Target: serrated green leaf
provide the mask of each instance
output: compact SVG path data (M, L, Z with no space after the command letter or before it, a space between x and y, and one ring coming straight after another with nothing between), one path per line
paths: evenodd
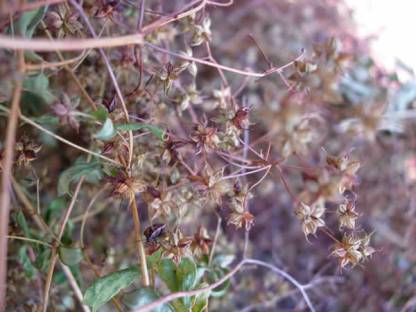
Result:
M165 136L165 130L156 126L140 123L130 123L126 124L116 125L116 129L119 131L129 131L146 130L150 132L160 140L164 140Z
M136 309L142 306L150 303L156 300L160 297L158 293L151 287L144 287L146 288L141 288L128 293L123 297L123 303L130 309ZM168 304L164 304L159 306L152 310L152 312L175 312ZM174 310L177 312L179 311Z
M86 181L92 183L97 183L102 177L101 165L98 161L94 160L89 163L81 162L77 162L72 166L67 169L60 174L58 182L58 195L60 196L69 193L70 185L71 183L79 180L84 175Z
M97 311L98 308L110 300L116 295L123 289L131 285L134 281L139 279L140 275L139 270L135 267L114 272L109 274L96 280L89 286L85 292L84 297L84 304L85 304L91 307L93 311Z
M116 133L112 120L109 118L107 118L99 132L95 135L95 138L103 141L108 140L114 137Z
M30 94L36 97L42 101L43 103L48 104L52 103L55 99L55 97L50 93L49 88L49 81L47 77L42 73L39 74L34 76L27 76L24 81L23 84L23 88L25 92Z
M81 249L62 246L60 246L58 251L60 260L65 264L69 266L72 266L77 264L83 259L83 255Z

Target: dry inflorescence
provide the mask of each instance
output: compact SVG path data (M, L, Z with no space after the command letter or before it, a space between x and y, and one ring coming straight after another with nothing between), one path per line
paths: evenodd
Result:
M238 297L239 291L256 291L257 281L238 280L232 295L227 289L230 277L237 276L243 265L255 265L267 268L291 283L301 293L308 309L315 310L307 292L318 280L309 274L310 283L303 285L286 272L271 264L250 258L259 256L268 261L285 250L275 250L276 237L266 241L259 235L266 221L268 236L273 236L278 224L289 232L280 245L291 254L299 243L290 239L303 231L306 247L313 244L316 253L330 255L338 260L338 270L362 265L374 254L365 213L360 211L360 153L354 149L355 144L373 143L385 125L385 106L382 100L387 88L373 81L375 92L365 97L351 78L362 64L359 54L365 50L347 33L305 33L305 42L269 19L269 9L298 15L289 7L318 9L319 5L303 0L298 4L261 1L138 1L78 1L70 0L26 11L24 4L0 20L0 48L26 45L21 69L25 77L14 73L16 62L9 62L0 71L14 74L3 78L0 85L1 116L12 118L8 107L13 100L13 81L23 79L16 144L1 146L0 159L13 156L13 170L2 166L3 180L18 196L12 200L8 229L9 245L7 305L16 310L24 308L14 297L18 293L33 297L33 304L45 310L96 309L110 301L116 310L148 311L158 305L169 311L199 311L216 310L225 302L211 297L234 298L228 306L232 311L250 302ZM13 57L13 50L0 51L0 62ZM56 261L72 269L54 273ZM330 5L322 22L332 23L329 12L337 6ZM50 38L51 46L40 46L39 37ZM262 295L255 300L265 301L269 294L262 284ZM64 292L71 286L79 302ZM132 286L140 274L143 287ZM39 285L38 290L29 290L27 282ZM258 11L250 12L254 2L258 2ZM5 292L0 289L0 309ZM320 262L311 260L316 272ZM297 217L296 230L289 228ZM243 258L232 267L234 257ZM109 279L119 287L114 292ZM118 292L129 286L131 293ZM22 241L11 244L12 236ZM273 221L277 212L282 221ZM325 264L337 268L330 259ZM1 118L1 129L8 119ZM25 275L17 273L22 267Z

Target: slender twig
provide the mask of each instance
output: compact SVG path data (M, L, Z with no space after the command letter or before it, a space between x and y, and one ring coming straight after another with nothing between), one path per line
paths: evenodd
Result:
M106 54L102 48L99 48L100 55L103 59L106 66L108 72L112 81L123 110L125 119L128 124L129 121L129 115L125 101L116 77L114 73L109 60ZM73 5L84 21L88 28L94 39L98 40L97 35L89 20L82 7L74 0L68 0ZM129 142L129 152L128 167L130 168L132 162L133 154L133 132L128 130Z
M132 213L134 223L135 231L136 243L138 246L138 253L139 265L141 269L143 286L148 286L150 285L150 281L148 271L146 260L146 255L144 246L141 234L141 226L135 197L133 196L130 202L130 206Z
M117 166L121 166L122 165L118 162L114 160L95 152L89 150L74 143L63 138L49 130L41 126L32 120L28 118L21 114L20 115L20 119L38 129L45 133L66 144L79 150L96 157L100 158L109 162ZM10 115L10 110L5 107L1 105L0 106L0 110L5 112Z
M151 303L144 305L137 309L132 310L131 312L145 312L150 311L156 308L161 305L165 304L176 299L195 296L211 290L219 286L225 282L238 272L242 267L243 265L252 264L264 267L269 269L288 280L291 283L299 290L303 297L310 311L314 312L315 310L307 294L303 285L299 283L296 279L284 271L272 265L262 261L254 259L245 259L240 262L228 273L216 282L206 287L201 288L189 291L175 292L160 298L156 300Z
M25 241L38 244L43 245L47 247L52 248L52 245L49 244L42 241L30 238L17 236L11 235L7 235L8 240L9 239L13 239Z
M211 264L213 259L216 246L218 241L219 235L221 231L221 225L222 219L218 214L217 216L217 225L215 234L212 246L210 251L208 265L210 265Z
M163 17L150 24L143 27L142 31L145 35L168 24L186 17L196 13L201 10L205 7L207 1L205 0L198 0L192 2L188 4L184 7L178 12L174 13L167 17ZM196 6L195 5L199 3L199 4L200 5Z
M14 90L12 103L8 121L5 140L4 157L2 164L2 178L0 205L0 276L0 311L4 311L6 303L5 300L7 268L7 262L8 242L7 238L9 221L10 203L10 196L11 182L15 140L19 114L19 109L22 87L22 81L24 73L24 60L23 51L19 51L19 75L16 81L16 85Z
M141 229L140 222L137 210L135 198L132 198L131 205L133 218L135 226L135 233L137 241L138 247L138 255L142 276L142 281L144 286L150 285L148 272L147 267L146 256L144 246L141 237ZM99 49L100 54L103 59L119 99L121 103L125 119L127 123L130 120L129 115L125 101L116 77L113 71L109 60L103 49ZM96 33L82 7L74 0L69 0L78 12L86 24L90 32L95 39L97 37ZM133 156L133 131L128 131L129 141L129 151L128 168L131 174L131 167Z
M43 312L47 312L48 303L49 301L49 292L51 285L55 266L58 259L58 248L63 235L65 230L66 225L69 219L69 217L75 205L76 200L80 191L85 178L83 175L78 182L72 198L70 203L62 219L57 239L54 243L52 249L52 253L51 258L48 269L46 278L44 294L42 310Z
M62 66L69 65L78 61L86 54L86 51L81 51L83 52L79 55L73 58L68 59L64 59L58 62L43 62L39 64L26 64L25 68L26 68L27 71L42 71L42 70L54 68Z
M61 262L60 261L60 266L62 270L66 276L68 280L68 281L75 293L75 295L80 303L82 308L84 312L89 312L91 311L89 307L83 304L83 295L81 290L79 287L77 282L70 269L66 265Z
M56 236L50 229L47 225L44 220L36 211L32 204L29 200L26 195L23 191L21 187L17 182L13 176L12 177L12 182L13 188L17 196L17 197L22 203L28 214L30 214L38 227L51 235L51 237L56 238Z
M73 51L97 48L104 48L124 46L134 44L139 45L143 45L143 36L140 34L132 34L129 35L114 37L92 38L88 39L63 39L51 41L49 39L41 38L22 38L17 37L13 38L9 36L0 35L0 48L16 50L30 50L42 52L63 51Z
M42 231L50 233L53 237L57 239L55 235L52 231L40 216L36 213L35 209L25 195L13 177L12 178L13 186L17 195L17 197L21 200L25 207L29 212L39 229L43 230ZM79 287L76 282L75 278L70 270L66 270L62 269L67 278L70 283L70 285L73 289L76 294L78 293ZM77 297L80 301L81 306L82 304L82 295L81 298L77 295ZM85 309L83 305L84 312L89 312L89 309ZM53 248L53 244L51 247Z
M212 62L178 53L165 49L145 41L144 45L156 51L172 56L189 61L191 61L209 66L242 75L260 78L265 77L274 73L283 71L285 69L293 65L295 61L301 59L303 56L303 50L300 56L299 56L294 60L286 64L279 67L274 67L264 72L255 72L244 70L242 70Z
M90 201L83 215L79 216L82 221L80 229L80 244L82 249L84 249L84 231L87 219L93 214L88 213L90 212L89 211L95 203L98 198L106 189L105 187L104 187L93 196ZM70 221L74 222L75 217Z
M291 283L299 290L303 297L310 311L314 312L315 310L305 290L303 285L301 284L294 278L291 275L275 266L274 266L270 264L259 260L253 259L246 259L245 263L249 264L253 264L264 267L269 269L288 280Z
M84 88L78 78L74 73L74 71L69 65L64 63L63 66L64 68L69 74L74 81L81 92L83 96L96 112L97 106L88 93ZM50 40L53 40L52 34L50 32L43 21L41 21L43 27L45 32ZM62 62L66 62L65 61L64 57L60 51L55 51L61 61ZM75 59L82 59L83 55L87 55L89 53L85 51L83 51L83 53Z

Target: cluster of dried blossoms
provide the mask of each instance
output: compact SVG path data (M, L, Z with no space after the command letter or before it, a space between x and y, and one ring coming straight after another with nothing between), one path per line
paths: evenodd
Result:
M74 130L82 141L91 143L92 149L122 165L120 170L103 163L102 168L112 189L111 194L131 201L137 197L146 205L149 215L144 233L148 255L162 249L163 255L179 263L182 257L208 255L213 242L202 226L204 213L213 216L219 214L227 220L227 224L250 231L255 222L255 215L249 209L253 197L261 201L261 185L267 179L276 188L283 184L297 206L295 211L306 237L322 232L334 239L333 255L339 258L341 267L359 264L368 258L374 251L369 245L370 237L356 227L358 216L354 188L357 183L358 162L350 159L350 152L337 157L325 155L323 164L318 162L320 148L333 130L327 121L342 124L341 131L350 132L358 129L368 137L373 138L381 118L379 113L372 119L367 111L353 110L353 115L333 121L331 110L344 101L339 79L346 69L345 64L352 57L341 52L336 40L331 39L316 48L310 58L298 58L281 76L284 86L283 90L276 86L277 73L254 83L237 80L217 66L211 51L216 45L208 10L202 10L147 32L144 46L112 49L108 54L125 98L134 136L134 149L130 151L131 146L126 132L116 130L127 126L124 111L108 78L102 75L106 70L98 52L91 51L81 56L74 69L91 97L100 104L116 133L103 139L93 134L105 121L95 116L87 102L76 95L67 96L52 83L52 93L63 95L39 113L58 120L52 126L66 134ZM84 1L84 7L94 27L101 27L110 34L119 34L125 21L119 16L128 15L116 1ZM46 28L54 37L85 36L79 14L66 5L61 4L50 8L44 19ZM30 163L39 151L37 145L20 142L16 146L17 163ZM338 204L337 214L340 236L327 227L327 205ZM292 179L286 173L292 167L300 168L302 181L300 195L295 195L290 191ZM143 20L150 25L158 19L159 5L150 3ZM198 61L210 64L211 68L198 65ZM51 82L59 73L51 72ZM53 58L49 55L42 55L52 63ZM252 72L237 70L248 76ZM163 136L156 135L162 128ZM258 56L255 64L263 60Z

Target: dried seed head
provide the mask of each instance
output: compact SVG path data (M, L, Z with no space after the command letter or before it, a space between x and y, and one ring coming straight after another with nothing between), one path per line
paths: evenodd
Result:
M301 202L298 208L295 213L298 218L302 223L302 229L306 237L311 234L315 235L318 228L325 226L325 222L323 218L325 211L325 203L323 198L319 198L319 199L315 201L312 205L307 205Z
M244 227L246 231L249 231L254 224L254 217L250 212L246 211L241 213L233 212L231 213L228 220L228 224L232 224L238 228Z
M334 247L332 254L333 255L339 258L339 264L341 269L349 265L349 264L353 267L360 263L362 261L364 261L376 251L369 245L370 240L370 236L366 235L363 237L358 237L353 234L345 234L343 237L341 242L337 242Z
M338 208L339 218L339 226L340 230L345 227L346 228L351 230L355 229L355 224L357 219L359 215L355 210L355 204L351 203L348 203L344 204L340 204Z

